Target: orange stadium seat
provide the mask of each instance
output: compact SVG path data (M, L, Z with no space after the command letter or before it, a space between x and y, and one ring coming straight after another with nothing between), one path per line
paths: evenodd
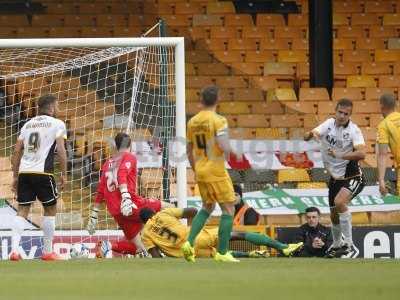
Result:
M92 15L65 15L65 26L95 26L96 24L96 16Z
M352 26L365 25L376 25L380 24L380 20L377 14L373 13L353 13L351 16L351 24Z
M285 25L285 21L283 17L283 15L277 14L257 14L257 17L256 22L257 26L283 26Z
M300 88L299 97L299 101L330 101L330 98L326 88Z
M371 61L372 59L370 52L367 50L344 50L343 53L343 62L362 62Z
M339 26L337 32L337 38L354 38L365 37L366 35L366 31L364 27L360 26Z
M291 88L277 88L273 89L269 89L267 92L267 101L297 101L297 97L294 90Z
M369 117L369 126L374 128L378 128L377 127L382 120L383 120L383 116L380 114L370 114Z
M207 14L234 14L235 12L235 8L232 2L228 1L210 2L205 1L207 2Z
M189 115L194 115L201 111L203 107L200 102L186 102L186 114Z
M71 37L80 37L81 35L81 28L79 27L50 27L49 30L49 37L55 38L58 37L66 37L64 38Z
M186 76L186 82L187 88L202 88L205 86L210 85L213 83L211 78L209 77L211 76Z
M278 183L291 182L309 182L311 179L306 169L280 169L282 170L278 170Z
M293 39L291 45L291 49L294 50L308 50L309 48L309 43L308 39Z
M375 49L375 61L380 62L396 62L396 61L400 60L400 50L381 50L377 49L376 51Z
M248 38L243 39L239 39L233 38L234 39L229 39L228 45L228 49L231 50L256 50L258 49L259 39L246 39Z
M221 102L227 101L231 101L233 100L232 95L232 91L229 89L220 89L219 92L219 98Z
M78 12L79 15L90 14L106 14L109 12L106 3L96 2L98 3L82 2L81 1L76 3L76 7L77 7L79 14ZM65 14L67 14L66 11Z
M301 81L303 79L308 79L309 77L309 69L310 67L309 62L302 62L297 64L297 75Z
M255 139L256 135L256 132L254 128L234 128L229 131L229 134L230 138L235 139L243 140L248 139Z
M396 26L400 25L400 14L384 14L383 19L383 26Z
M287 139L287 128L268 128L262 127L264 128L256 128L255 130L255 134L257 139L272 139L274 140Z
M390 64L385 62L363 62L361 68L361 73L367 75L384 75L388 74L388 75L392 73L392 69Z
M338 38L333 40L333 49L338 50L353 50L354 48L354 41L353 39L345 38Z
M371 26L369 30L369 37L372 38L383 38L398 37L398 34L395 27L393 26L381 26L383 27L375 26Z
M361 128L361 130L363 134L365 140L368 141L376 141L377 135L377 129L372 127L363 127L365 128Z
M361 1L333 1L333 11L339 13L361 13L363 10L363 8L361 4Z
M334 12L333 15L333 25L334 27L341 26L349 26L350 24L351 15L346 13L338 13Z
M170 26L190 26L191 22L190 18L186 15L163 15L163 20ZM132 27L138 24L133 22L137 22L137 16L135 15L130 15L129 18L129 23ZM200 25L194 25L195 20L194 15L193 20L193 26L202 26ZM147 17L143 19L144 20L148 19L147 18ZM198 15L195 16L198 17Z
M302 123L299 117L299 116L293 114L289 115L271 115L270 122L271 127L274 128L297 128L302 127Z
M75 3L45 3L46 10L47 14L51 15L58 14L72 14L77 13L77 7Z
M0 37L4 38L8 38L15 37L17 33L17 29L14 27L6 27L0 26Z
M134 14L138 14L138 13L142 14L144 9L144 4L137 1L127 1L130 3L121 3L121 1L114 1L114 3L109 3L107 4L109 12L109 13L114 14L127 14L125 13Z
M386 48L385 41L383 38L375 38L371 39L367 38L358 38L356 41L356 49L362 49L371 50L380 49L384 49Z
M274 53L271 51L261 51L255 50L257 51L246 51L245 54L245 62L251 62L262 63L268 61L274 61Z
M186 89L185 92L185 98L186 102L199 102L200 100L200 90L198 89Z
M211 27L210 33L210 37L211 39L220 38L228 39L233 38L237 38L238 34L238 31L236 27L228 27L224 26L226 27Z
M219 15L194 15L193 18L193 26L222 26L223 24L223 18Z
M277 38L305 38L306 36L306 28L304 27L294 27L282 26L278 26L280 27L275 27L274 32L274 37Z
M323 119L319 119L317 114L315 112L313 113L308 113L303 116L302 117L304 129L312 129L316 127L321 123L319 122L324 120Z
M240 115L225 115L226 120L227 118L229 128L234 128L238 127L237 124L237 117Z
M361 88L340 88L336 87L332 89L332 101L337 101L343 98L347 98L352 100L355 101L360 100L364 100L363 89Z
M206 39L210 38L210 33L208 29L203 27L192 27L188 28L184 27L183 29L189 33L188 37L189 37L194 41L198 40L199 39ZM179 30L177 30L177 36L184 36L180 28L175 28Z
M334 74L335 78L342 77L340 76L345 76L359 73L358 70L359 64L357 63L352 62L338 63L335 62L334 67Z
M337 102L335 101L329 101L327 102L318 102L318 115L332 114L335 110Z
M288 19L288 26L292 27L296 27L301 26L299 27L304 27L308 26L308 15L306 14L289 14Z
M16 31L17 37L22 38L41 38L48 37L49 35L49 28L45 27L20 27L16 29Z
M205 49L214 50L223 51L227 50L228 39L204 39L206 40L201 39L196 41L195 46L196 50L200 50Z
M287 115L288 114L295 114L299 113L306 114L310 114L315 115L317 111L318 104L319 103L310 101L306 102L300 102L289 101L285 102L281 102L285 107Z
M391 76L381 75L383 76L379 76L379 87L382 88L398 88L400 85L400 76L396 75L395 76Z
M33 15L32 18L32 26L35 27L44 26L49 27L53 27L64 26L64 21L66 16L62 15ZM6 26L8 25L3 25L2 22L4 16L0 16L0 26ZM29 26L28 21L25 22L25 24L21 24L18 26ZM8 26L10 24L17 24L19 23L12 22L12 20L9 20ZM76 24L72 26L80 26ZM70 26L66 24L65 24L66 26ZM93 25L95 24L90 24Z
M268 124L269 126L266 116L263 114L248 114L244 115L238 115L237 118L237 125L238 127L247 128L268 127Z
M247 88L245 89L234 89L233 96L234 101L263 101L265 100L264 97L262 90L254 88Z
M157 3L148 1L144 1L143 7L143 11L145 15L153 15L151 14L160 15L170 15L174 13L174 9L172 5L169 4L171 3L161 3L163 2Z
M234 74L239 75L244 75L242 74L250 75L254 75L258 76L262 75L263 71L263 64L261 63L249 63L245 62L247 63L232 63L232 70Z
M396 91L395 88L366 88L365 95L366 100L379 100L380 96L387 93L391 94L395 94Z
M186 63L185 66L185 75L202 75L200 74L196 74L196 70L194 66L194 64L188 63Z
M247 14L234 14L230 15L226 15L225 18L225 26L254 26L253 21L251 15Z
M355 114L359 113L362 114L366 114L375 113L380 111L380 108L379 101L354 101L353 104L353 113Z
M264 114L281 115L285 113L284 107L283 106L280 102L276 101L272 102L268 102L262 101L264 102L253 102L250 104L251 108L251 113L256 114L260 114L260 113Z
M124 15L108 14L104 14L102 15L97 15L96 18L96 22L98 26L127 26L128 24L128 20L126 16Z
M221 63L217 63L213 62L215 63L198 63L196 64L197 70L198 75L205 75L203 76L212 75L210 76L219 75L229 75L230 73L230 68L225 65L226 64Z
M113 35L116 37L127 37L138 36L142 35L143 32L141 27L118 27L118 26L113 28Z
M400 38L389 38L388 41L388 49L400 49Z
M289 49L290 39L284 39L278 38L280 39L262 39L261 42L260 46L260 50L287 50Z
M175 3L175 14L182 15L190 15L197 14L200 12L202 12L202 6L198 3L194 3L186 2L184 3Z
M296 68L296 64L292 63L280 62L266 62L264 66L264 75L267 76L294 76L295 74Z
M113 36L112 28L108 27L82 27L81 30L81 37L109 37Z
M247 26L242 28L242 36L248 38L260 38L258 39L272 38L272 35L273 27L261 26Z
M287 62L291 63L306 62L308 61L308 56L306 51L304 50L293 50L295 51L289 50L279 50L278 55L278 62Z
M369 115L367 114L352 114L351 116L351 120L356 123L359 127L365 127L369 126Z
M222 50L224 51L213 51L214 58L218 60L219 61L226 63L241 62L243 61L243 52L241 51L226 51Z
M261 76L259 77L251 77L250 84L253 87L259 88L264 91L266 91L269 89L274 88L278 88L278 83L276 79L270 76Z
M347 79L347 87L365 87L363 88L370 87L376 87L376 82L374 78L375 77L364 75L355 75L351 76L348 76Z
M394 11L394 7L392 3L392 1L384 1L380 0L382 1L366 1L365 4L365 12L368 13L389 13Z
M400 73L400 62L395 62L393 66L393 72L395 75L399 75Z
M186 54L185 59L186 62L194 63L205 62L212 62L212 57L208 52L208 51L201 50L195 51L191 50L193 51L188 51L184 54Z
M250 112L250 106L245 102L223 102L218 104L218 111L222 114L249 114Z
M248 85L243 77L237 76L219 76L221 77L216 77L216 85L221 88L246 88Z

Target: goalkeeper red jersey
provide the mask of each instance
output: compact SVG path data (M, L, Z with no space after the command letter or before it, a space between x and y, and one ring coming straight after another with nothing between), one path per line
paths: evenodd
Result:
M134 154L127 152L122 152L107 160L102 167L100 181L97 190L97 195L95 201L97 203L106 202L106 205L109 212L112 216L120 215L121 194L118 187L122 184L127 184L128 190L134 202L140 201L136 194L137 166L137 160Z

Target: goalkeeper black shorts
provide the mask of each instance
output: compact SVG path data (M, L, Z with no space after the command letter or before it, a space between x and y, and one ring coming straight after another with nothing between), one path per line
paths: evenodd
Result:
M23 173L18 176L17 198L17 202L21 205L29 205L34 202L37 198L41 202L43 206L51 206L57 204L58 193L55 180L52 175L42 174L35 174Z
M340 192L341 188L345 188L345 189L349 190L352 195L352 199L358 195L363 189L365 186L365 179L363 175L359 176L357 176L349 179L339 180L335 180L335 179L331 177L330 179L328 189L329 187L329 205L330 207L334 207L335 205L334 201L338 193Z

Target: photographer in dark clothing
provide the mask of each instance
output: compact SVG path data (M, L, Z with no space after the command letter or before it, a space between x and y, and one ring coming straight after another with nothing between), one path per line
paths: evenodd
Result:
M330 246L332 242L331 232L330 228L320 224L320 212L318 208L314 207L310 207L305 210L305 214L307 223L306 223L299 227L299 231L296 237L295 242L303 242L304 246L300 252L294 256L303 257L324 257L326 251Z

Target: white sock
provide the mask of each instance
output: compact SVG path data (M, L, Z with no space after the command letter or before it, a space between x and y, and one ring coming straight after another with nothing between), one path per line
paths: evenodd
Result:
M16 252L19 253L19 246L21 238L22 233L23 234L25 222L25 218L24 218L20 216L16 216L14 219L14 222L12 230L12 252Z
M343 213L339 213L339 217L340 225L341 230L344 236L344 240L345 244L349 245L353 245L352 234L352 217L350 211L347 211Z
M45 216L44 215L42 224L43 236L43 252L45 253L49 253L53 252L53 249L52 244L55 228L55 216Z
M339 248L341 245L342 238L342 234L340 224L332 224L331 230L333 241L332 247L335 248Z

